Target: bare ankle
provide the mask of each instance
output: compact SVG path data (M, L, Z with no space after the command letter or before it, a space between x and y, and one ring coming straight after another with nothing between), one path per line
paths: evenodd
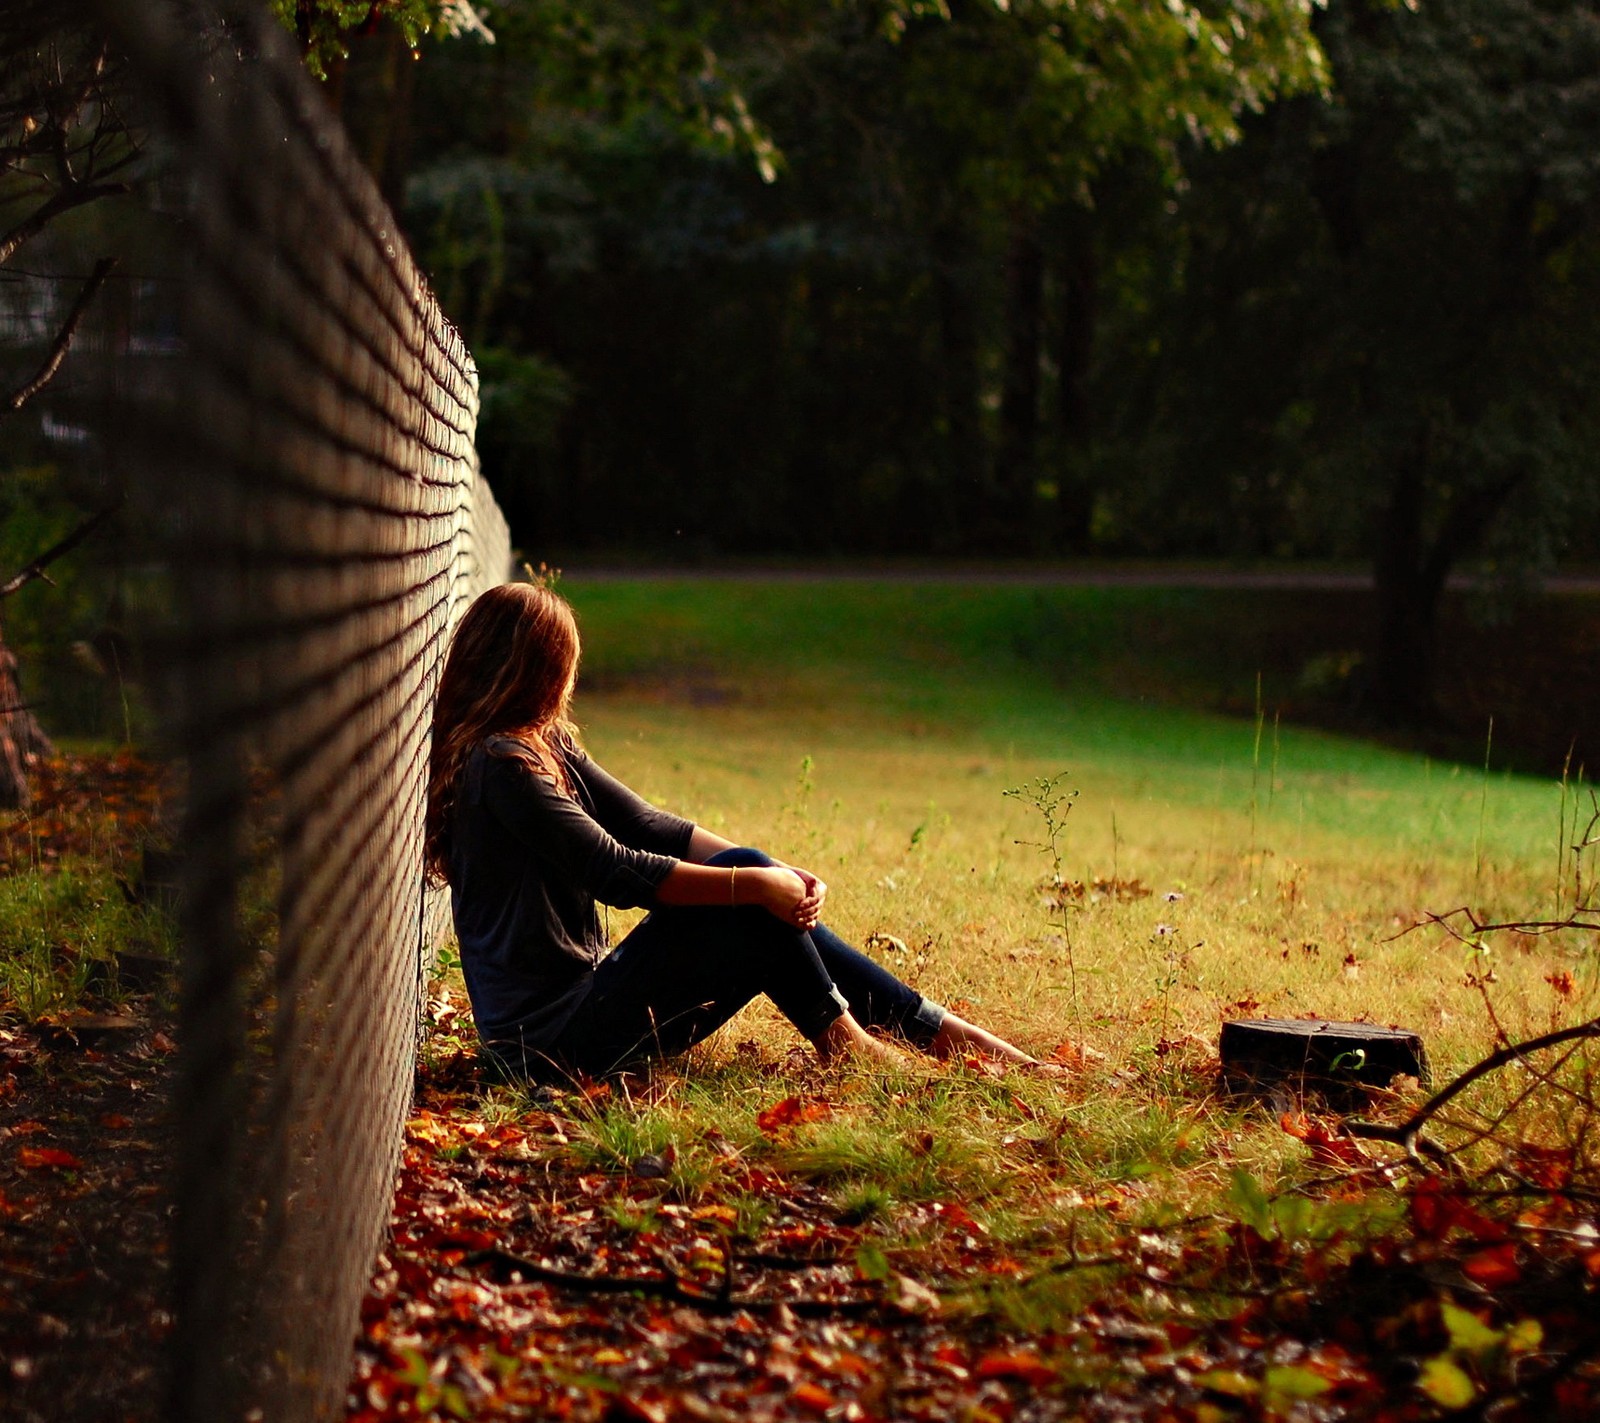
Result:
M902 1065L908 1061L906 1055L868 1034L848 1012L837 1017L813 1042L819 1057L826 1063L842 1062L854 1058L861 1058Z
M1003 1039L952 1014L947 1014L930 1046L930 1052L937 1058L966 1057L977 1056L1018 1065L1035 1065L1037 1060Z

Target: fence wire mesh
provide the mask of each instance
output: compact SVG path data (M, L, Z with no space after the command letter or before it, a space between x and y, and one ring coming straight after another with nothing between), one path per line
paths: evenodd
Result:
M14 0L0 9L8 61L83 52L105 38L135 159L121 174L123 216L96 226L97 239L137 253L119 322L100 316L91 344L109 353L92 440L129 494L128 538L137 536L155 618L148 645L160 737L182 768L182 939L172 1271L175 1320L165 1416L184 1421L329 1417L341 1404L359 1301L385 1226L413 1071L421 991L444 906L422 889L421 826L432 695L448 634L465 602L510 569L509 535L473 454L477 381L468 351L438 309L377 191L264 6L168 0ZM112 109L109 88L79 115L86 133ZM22 324L37 293L10 302Z

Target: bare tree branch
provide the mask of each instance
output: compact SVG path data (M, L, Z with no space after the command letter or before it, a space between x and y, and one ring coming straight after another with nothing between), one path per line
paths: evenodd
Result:
M49 565L73 550L109 518L121 508L121 499L99 511L0 585L0 599L10 596L31 582L46 576L45 571Z
M0 421L16 414L54 378L68 352L91 302L118 264L117 258L101 258L78 295L41 366L34 376L15 391L0 406Z
M59 190L36 210L0 239L0 266L4 265L23 246L34 238L57 217L66 212L104 197L124 194L130 190L130 184L120 182L108 183L82 184Z
M1412 1113L1406 1121L1396 1126L1349 1121L1344 1124L1344 1130L1353 1137L1390 1142L1404 1147L1409 1154L1415 1154L1421 1129L1445 1106L1475 1081L1509 1064L1523 1060L1531 1053L1568 1042L1589 1038L1600 1038L1600 1017L1583 1023L1505 1047L1483 1059L1459 1075Z

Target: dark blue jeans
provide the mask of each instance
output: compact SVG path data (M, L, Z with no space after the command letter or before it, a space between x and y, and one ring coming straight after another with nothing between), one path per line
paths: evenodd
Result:
M848 1009L865 1028L887 1031L925 1048L932 1042L946 1012L821 925L804 933L757 906L725 907L663 907L652 912L597 966L590 993L548 1051L556 1069L601 1074L640 1060L679 1053L711 1034L758 994L765 993L804 1036L814 1039ZM771 865L774 861L760 851L740 848L721 852L706 863L718 867Z

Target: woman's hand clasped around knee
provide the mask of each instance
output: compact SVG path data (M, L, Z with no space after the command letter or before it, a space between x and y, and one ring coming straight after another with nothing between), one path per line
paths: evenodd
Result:
M740 868L738 875L738 896L741 903L757 904L784 922L802 930L809 930L817 924L826 887L819 881L784 865Z

